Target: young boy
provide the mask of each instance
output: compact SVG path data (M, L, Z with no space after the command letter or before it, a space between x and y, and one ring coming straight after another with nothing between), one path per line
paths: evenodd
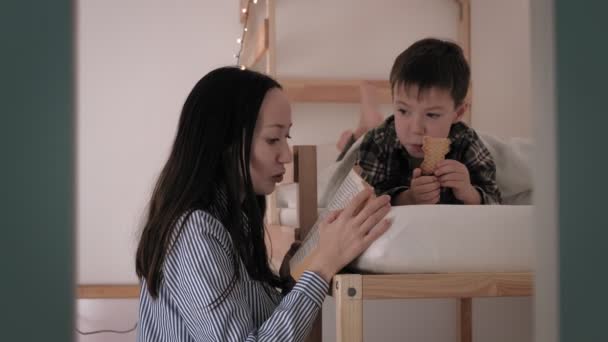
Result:
M362 177L376 189L377 194L385 193L391 195L393 205L424 204L496 204L501 202L501 195L495 180L496 169L493 159L475 131L460 121L467 107L465 100L470 80L470 69L460 47L456 44L435 39L425 39L415 43L397 57L391 70L390 81L393 97L394 114L385 120L381 125L367 133L361 144L357 163L362 168ZM424 136L451 139L450 150L443 161L439 163L433 173L423 175L419 167L424 157L422 146Z

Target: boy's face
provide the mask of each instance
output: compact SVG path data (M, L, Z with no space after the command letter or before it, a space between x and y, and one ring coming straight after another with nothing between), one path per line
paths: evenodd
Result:
M433 87L420 93L417 85L411 85L407 87L400 85L395 87L393 99L394 112L396 133L400 142L411 156L417 158L423 158L424 154L422 150L422 146L423 136L427 136L445 138L448 136L452 124L460 120L466 109L466 104L462 104L457 109L449 91L441 88Z

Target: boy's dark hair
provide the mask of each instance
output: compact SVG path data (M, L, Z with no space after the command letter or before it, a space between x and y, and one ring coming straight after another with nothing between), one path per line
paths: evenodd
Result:
M449 90L456 106L462 104L467 94L470 80L470 69L462 50L457 44L437 39L427 38L416 42L405 50L396 58L390 73L390 84L393 95L397 86L406 86L415 85L419 87L419 95L433 87Z

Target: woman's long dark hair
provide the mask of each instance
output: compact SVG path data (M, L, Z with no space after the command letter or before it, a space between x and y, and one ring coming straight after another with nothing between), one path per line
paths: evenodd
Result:
M285 289L288 281L277 276L270 269L264 239L263 214L265 210L265 198L254 193L249 170L250 152L254 130L263 99L269 90L282 87L274 80L257 72L230 67L223 67L210 72L195 85L183 106L176 136L170 155L158 179L150 202L147 220L143 228L136 255L136 271L138 276L146 280L148 292L156 299L161 284L163 264L173 243L183 227L181 218L189 216L194 210L206 210L217 203L218 186L225 190L228 207L227 214L218 218L232 238L235 255L233 280L238 280L241 259L252 279L263 281L274 287ZM234 287L235 281L229 286L217 300L222 301ZM242 212L247 216L245 224Z

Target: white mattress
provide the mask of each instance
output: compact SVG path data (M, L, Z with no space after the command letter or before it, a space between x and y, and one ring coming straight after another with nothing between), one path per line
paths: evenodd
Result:
M474 206L440 205L419 206L395 206L389 215L393 218L393 226L371 246L352 266L358 270L376 273L432 273L455 272L512 272L533 270L533 221L532 217L533 207L529 205L510 206L506 205Z

